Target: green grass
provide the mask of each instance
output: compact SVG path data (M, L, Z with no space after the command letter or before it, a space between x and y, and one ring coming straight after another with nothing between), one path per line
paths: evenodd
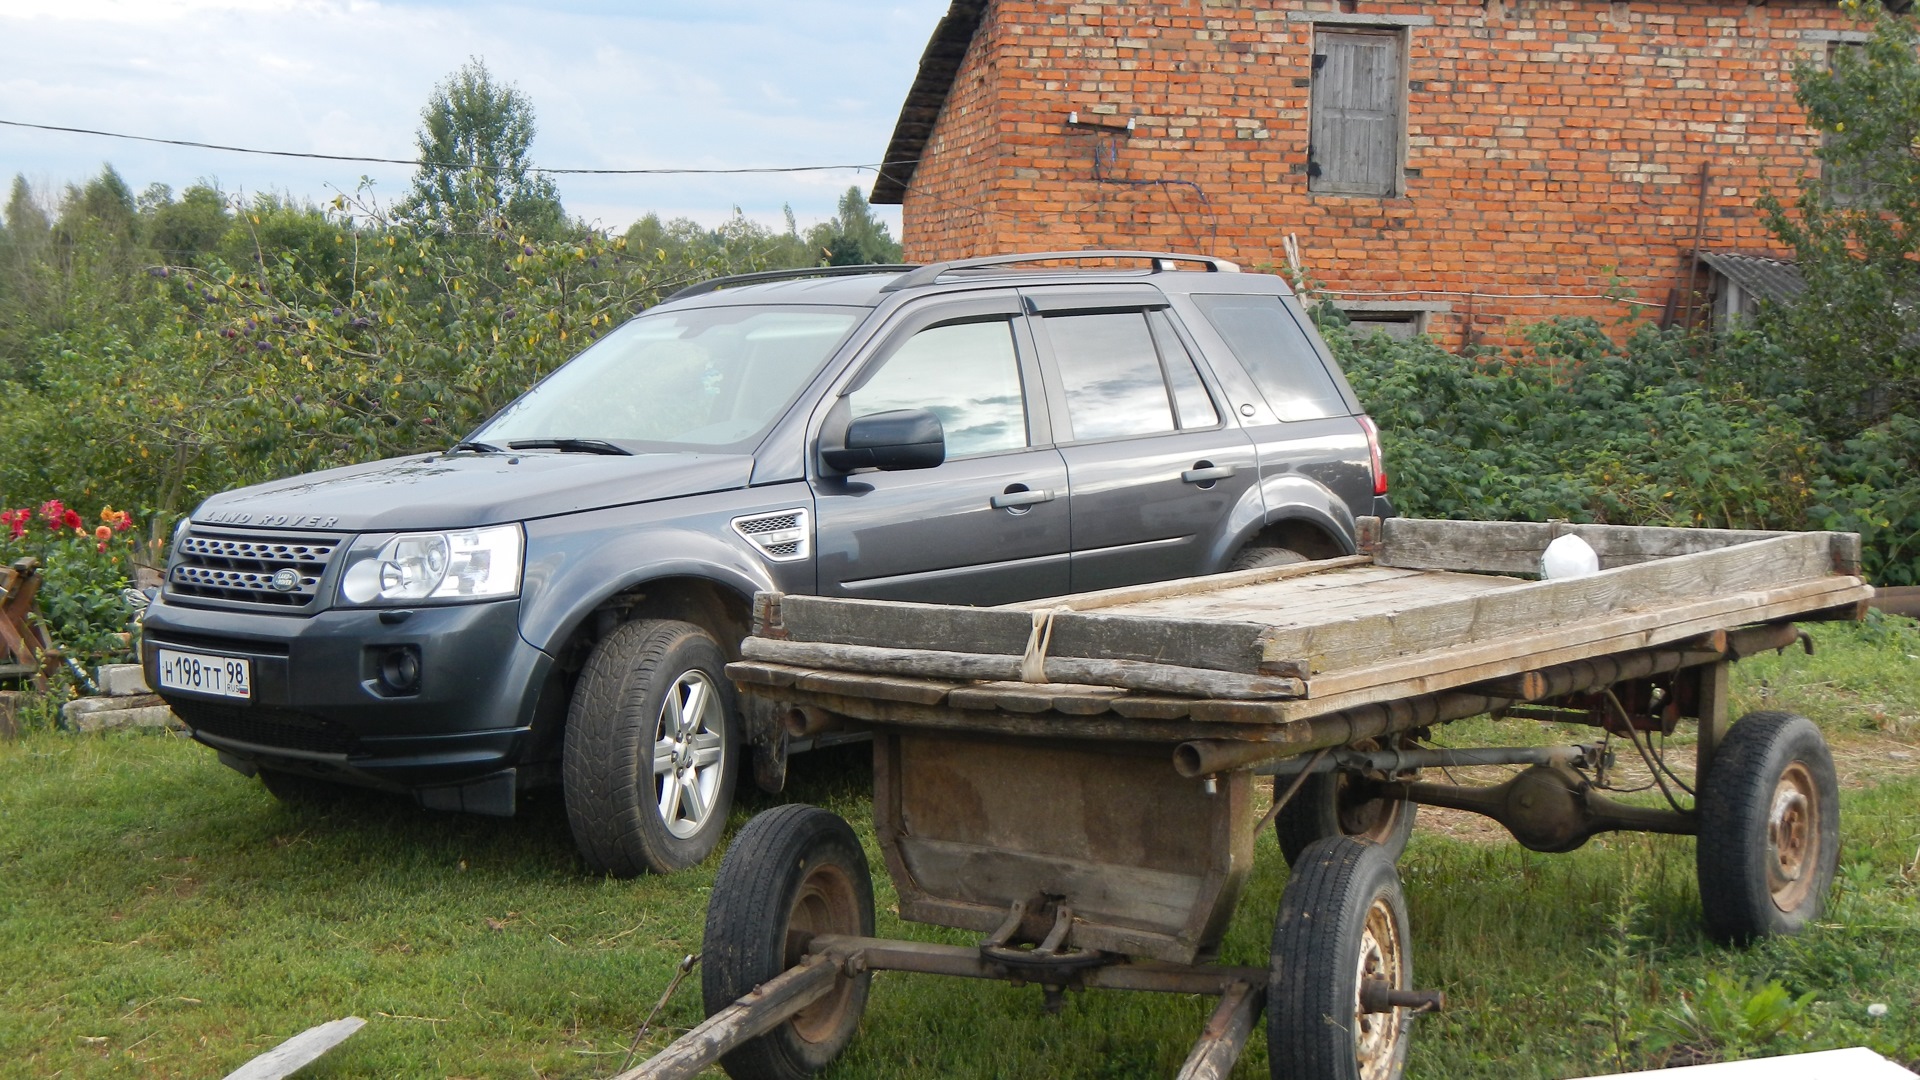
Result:
M0 1076L218 1076L305 1027L351 1014L371 1023L301 1076L591 1077L613 1075L682 956L696 952L716 859L690 873L625 883L580 875L557 798L539 799L513 821L436 814L374 796L325 811L288 809L179 736L73 736L32 724L21 740L0 744ZM1807 935L1737 951L1711 945L1698 928L1691 839L1613 834L1559 857L1423 828L1401 864L1414 927L1417 983L1448 992L1450 1012L1419 1021L1408 1075L1433 1079L1564 1077L1665 1063L1864 1044L1905 1063L1920 1053L1920 660L1920 630L1890 623L1818 630L1819 654L1755 658L1736 668L1740 709L1787 708L1813 715L1836 743L1846 787L1843 868L1828 918ZM882 973L859 1037L831 1075L1136 1077L1174 1074L1212 1006L1208 999L1108 992L1072 994L1059 1016L1045 1015L1037 988ZM864 758L857 747L796 760L793 797L831 807L853 821L872 849ZM1261 964L1286 869L1268 836L1223 951L1228 962ZM697 972L667 1005L645 1045L652 1048L699 1020ZM882 876L880 933L964 944L968 935L894 920ZM1235 1075L1266 1076L1264 1039L1257 1034ZM1476 720L1472 741L1514 734ZM735 827L768 799L739 809Z

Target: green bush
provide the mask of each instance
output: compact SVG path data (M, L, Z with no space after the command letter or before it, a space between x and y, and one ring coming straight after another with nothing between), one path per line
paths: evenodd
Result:
M1738 386L1719 385L1707 378L1711 363L1696 338L1643 325L1620 343L1591 319L1548 322L1528 329L1528 347L1484 357L1451 355L1425 339L1399 343L1379 334L1357 341L1346 328L1330 327L1327 335L1362 401L1382 428L1397 506L1412 516L1755 528L1803 528L1819 460L1800 420L1776 404L1756 400Z

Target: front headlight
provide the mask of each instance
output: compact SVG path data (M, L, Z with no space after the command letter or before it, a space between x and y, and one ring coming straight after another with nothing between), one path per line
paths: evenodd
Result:
M441 533L410 533L392 537L376 553L351 565L341 579L341 597L346 603L357 604L497 598L514 595L519 587L523 538L518 524Z

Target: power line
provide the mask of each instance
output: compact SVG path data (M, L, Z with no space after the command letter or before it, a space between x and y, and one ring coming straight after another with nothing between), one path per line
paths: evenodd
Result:
M510 171L508 166L490 166L464 162L431 162L423 160L357 155L343 155L253 148L72 127L0 119L0 125L14 127L255 155L361 163L375 163L499 172ZM622 169L600 168L554 168L529 166L523 171L559 175L721 175L772 174L854 170L879 170L889 165L906 163L883 162L826 165L712 168L689 168L675 167Z

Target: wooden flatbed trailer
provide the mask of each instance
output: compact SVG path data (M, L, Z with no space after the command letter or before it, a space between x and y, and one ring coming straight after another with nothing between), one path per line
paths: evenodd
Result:
M1836 865L1838 814L1832 759L1810 721L1777 712L1728 721L1728 667L1743 656L1796 643L1795 620L1858 619L1873 591L1859 579L1857 536L1363 518L1360 554L988 609L764 594L732 677L743 691L775 702L793 739L853 728L874 735L876 831L903 918L982 933L977 949L874 938L869 867L849 826L823 809L785 805L755 817L735 840L721 867L707 919L703 977L708 1019L626 1077L686 1076L718 1060L735 1077L803 1077L831 1062L854 1034L872 970L906 970L1038 984L1053 1004L1067 988L1108 987L1219 995L1220 1004L1180 1075L1225 1076L1264 1009L1274 1077L1391 1079L1400 1075L1415 1014L1442 1006L1440 994L1413 986L1405 911L1394 863L1420 802L1493 816L1531 849L1568 852L1603 830L1697 835L1702 908L1710 933L1728 943L1796 930L1818 913ZM1251 867L1254 838L1271 821L1292 867L1266 968L1210 964ZM1592 725L1604 741L1580 746L1445 748L1422 745L1435 726L1484 713ZM1604 795L1615 743L1642 759L1668 797L1665 809L1623 804ZM1549 542L1571 532L1593 548L1603 569L1585 577L1531 581ZM1497 787L1436 783L1419 772L1480 763L1527 767ZM1697 725L1696 769L1690 786L1653 745L1684 720ZM1256 812L1255 777L1273 776L1273 808Z

